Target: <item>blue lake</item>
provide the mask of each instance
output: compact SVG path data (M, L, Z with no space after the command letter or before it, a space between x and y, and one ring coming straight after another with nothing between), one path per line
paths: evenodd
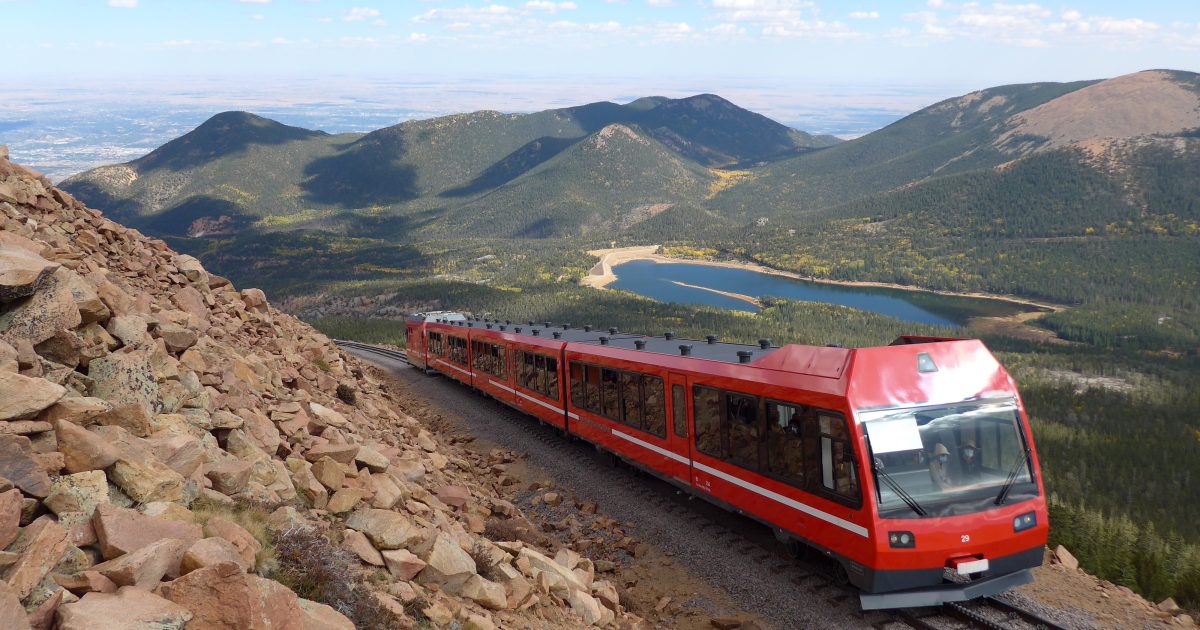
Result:
M800 280L750 270L683 263L658 263L648 260L635 260L612 267L618 279L608 287L629 291L662 302L703 305L752 312L759 310L753 303L692 287L679 286L677 282L755 297L771 296L792 300L836 304L881 314L905 321L944 326L963 326L971 317L1011 315L1031 308L1004 301L941 295L927 292L871 287L851 287Z

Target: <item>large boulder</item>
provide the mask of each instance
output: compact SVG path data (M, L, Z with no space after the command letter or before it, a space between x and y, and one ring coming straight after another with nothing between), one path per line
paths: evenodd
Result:
M0 580L0 628L7 630L31 630L26 611L22 605L16 591Z
M110 502L106 475L101 469L57 477L52 483L49 494L43 502L45 506L57 515L67 512L82 512L90 519L98 504Z
M35 457L30 439L24 436L2 434L0 438L0 475L27 494L41 499L48 495L50 488L50 480L48 475L39 465Z
M53 423L59 451L63 454L65 469L70 473L77 473L107 468L116 462L120 455L119 449L101 436L65 419L60 419Z
M191 611L194 616L187 630L223 630L235 628L258 629L264 630L302 628L304 616L295 593L276 582L243 572L236 563L225 563L193 571L175 580L161 585L157 592L165 598Z
M33 417L62 399L67 390L62 386L41 378L32 378L11 372L0 372L0 404L0 421L18 420Z
M365 534L377 549L384 550L407 548L419 541L422 537L421 531L405 516L396 512L370 508L353 512L346 521L346 526Z
M70 544L65 529L48 516L43 516L22 529L16 541L9 546L8 551L18 554L16 561L0 571L0 579L4 580L17 594L22 600L29 596L50 571L60 560Z
M61 265L45 260L31 251L0 242L0 304L33 295Z
M214 536L197 541L184 553L180 567L180 574L186 574L195 570L228 562L233 562L248 571L254 568L253 563L246 563L242 557L238 548L226 539Z
M433 539L427 542L417 549L416 553L427 564L418 577L423 582L444 583L455 578L477 573L477 567L475 561L459 545L451 536L443 532L439 532Z
M61 605L58 612L59 630L182 630L193 617L192 613L185 608L147 591L133 587L123 587L114 594L93 592L85 594L78 602Z
M181 558L187 545L182 539L164 538L132 552L93 566L92 570L96 571L119 586L136 586L149 589L154 587L169 572L177 572Z
M149 350L122 349L105 357L91 361L87 374L92 379L91 396L104 399L114 406L137 405L145 411L148 417L161 412L163 405Z
M0 494L0 549L4 549L17 538L20 531L20 521L23 502L23 495L19 489L14 488Z
M74 273L67 269L61 268L49 277L37 292L0 314L0 338L10 341L25 340L34 346L53 337L59 330L72 329L80 325L82 318L69 287L68 275Z
M200 525L172 519L146 515L135 510L110 504L101 504L96 507L92 520L103 558L110 559L136 551L162 539L176 539L185 541L189 545L203 538L203 531ZM182 556L182 550L176 560L176 567Z

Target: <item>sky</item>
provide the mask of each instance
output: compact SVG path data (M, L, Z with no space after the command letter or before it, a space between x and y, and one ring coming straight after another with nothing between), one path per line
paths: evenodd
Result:
M291 74L463 76L493 73L568 80L600 76L644 79L722 77L811 80L976 82L982 86L1008 82L1106 77L1155 66L1200 70L1200 3L1195 0L1151 1L1080 0L1056 3L953 2L949 0L525 0L398 0L0 0L0 23L5 24L0 50L23 61L6 69L28 76L60 75L134 77L161 75L272 75Z
M104 98L109 108L135 103L161 109L189 105L191 119L231 108L281 112L303 122L303 108L368 108L383 119L403 119L482 109L521 112L602 100L627 101L645 95L680 96L711 91L791 126L852 138L942 99L1001 84L1105 78L1149 68L1200 70L1200 0L1067 0L1063 2L957 2L949 0L329 0L0 0L0 53L5 59L5 99L0 99L0 123L54 108L60 117L88 111L88 102ZM365 126L347 122L340 130Z

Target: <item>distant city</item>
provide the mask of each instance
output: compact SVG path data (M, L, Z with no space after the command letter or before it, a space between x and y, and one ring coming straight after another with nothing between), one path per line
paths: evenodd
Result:
M134 86L95 79L59 82L54 88L14 86L0 105L0 144L7 144L15 160L37 169L55 182L96 166L132 160L183 134L218 112L235 109L249 111L287 124L334 133L368 131L410 120L485 109L522 113L601 100L627 102L647 95L680 96L713 91L737 104L807 132L851 138L871 132L933 102L970 90L970 86L940 85L863 86L859 85L777 85L764 88L722 80L719 87L700 81L648 87L617 80L582 80L573 84L517 78L482 81L325 79L263 80L208 79L149 81Z

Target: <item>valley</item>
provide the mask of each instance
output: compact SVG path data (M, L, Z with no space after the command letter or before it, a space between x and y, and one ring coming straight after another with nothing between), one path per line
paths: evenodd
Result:
M453 309L517 320L568 321L653 333L671 329L686 337L845 345L885 344L901 334L981 337L1014 374L1031 414L1053 507L1052 541L1065 544L1096 574L1147 595L1200 605L1200 548L1194 480L1200 477L1200 258L1200 82L1194 72L1154 70L1104 80L1010 85L981 90L932 105L849 142L790 129L713 95L591 104L522 115L486 111L414 121L362 134L331 135L286 125L244 112L226 112L139 159L78 174L62 183L72 195L187 253L236 282L265 287L283 306L334 337L402 344L398 319L408 311ZM947 294L1007 297L1051 310L999 312L908 322L858 308L754 295L763 305L756 311L655 301L623 291L599 291L623 260L652 257L658 245L664 258L700 262L724 261L846 287L904 287L937 303ZM742 294L738 287L674 277L679 282ZM633 252L596 262L597 250Z

